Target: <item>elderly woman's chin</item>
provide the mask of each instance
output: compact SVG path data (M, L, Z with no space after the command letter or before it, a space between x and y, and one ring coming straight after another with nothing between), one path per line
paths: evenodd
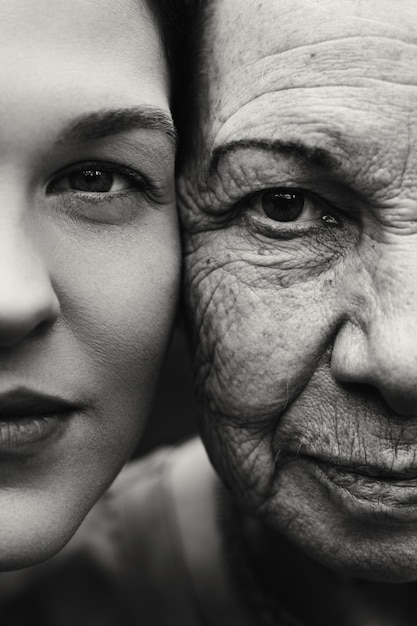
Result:
M375 582L388 583L409 583L417 581L417 542L415 538L408 542L400 540L392 542L391 546L385 544L385 552L376 543L371 536L363 541L363 546L359 554L352 545L357 540L353 534L351 540L347 542L340 554L335 555L331 552L318 553L311 555L325 566L344 577L352 577Z
M271 447L266 439L255 442L241 438L242 429L234 431L234 437L221 438L228 447L218 445L218 439L208 439L212 461L233 495L241 516L248 521L250 530L243 524L245 535L256 556L267 563L267 571L275 567L278 575L284 563L287 572L291 566L298 582L299 571L308 572L307 577L321 575L335 579L349 577L389 583L417 581L417 507L414 489L414 479L371 472L368 467L362 469L362 474L345 466L337 466L306 455L297 447L292 455L290 444L279 454L271 454Z
M320 469L313 468L310 475L301 468L304 463L300 460L298 468L296 461L287 468L282 468L275 486L277 490L269 503L266 519L268 525L280 538L277 545L277 555L283 543L287 553L323 566L338 575L382 582L411 582L417 580L417 537L416 510L413 503L397 502L393 500L394 489L403 487L388 485L389 495L384 502L375 502L375 485L371 485L370 496L367 500L361 483L356 493L352 485L342 487L331 483L331 475L315 479Z
M353 529L351 534L339 539L341 545L333 551L333 545L329 547L316 545L306 547L306 554L322 565L343 577L352 577L376 582L391 583L402 583L415 582L417 578L417 537L393 537L392 541L386 540L382 545L378 544L378 540L373 537L374 532L370 529L360 529L357 535Z

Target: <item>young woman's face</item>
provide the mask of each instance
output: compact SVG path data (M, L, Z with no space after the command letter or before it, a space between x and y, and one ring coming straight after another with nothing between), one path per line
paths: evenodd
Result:
M148 8L136 0L6 0L0 3L0 532L0 569L19 567L46 558L64 544L131 452L141 430L170 331L176 303L179 268L179 247L173 182L174 136L168 101L168 75L157 30Z

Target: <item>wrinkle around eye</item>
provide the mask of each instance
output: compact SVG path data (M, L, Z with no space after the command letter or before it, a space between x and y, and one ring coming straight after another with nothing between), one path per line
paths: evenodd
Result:
M187 213L218 217L233 212L237 205L249 197L267 190L286 187L294 189L306 189L317 196L317 187L322 179L329 176L328 169L313 163L308 164L288 150L284 154L277 148L265 146L261 140L258 147L252 145L245 147L238 146L235 150L223 157L214 170L207 171L201 165L193 168L193 176L179 180L178 193L181 204Z
M185 218L191 222L199 219L199 215L216 217L227 214L241 198L253 191L256 184L256 172L248 172L236 162L234 168L227 166L224 171L211 173L200 164L199 168L193 166L191 173L187 176L180 176L177 182L177 196Z
M270 189L283 188L302 190L318 200L322 209L318 208L316 218L312 209L304 223L316 219L316 226L326 226L320 222L321 215L328 214L334 218L329 220L335 227L337 218L350 221L358 228L360 223L358 211L363 204L362 199L346 184L319 164L308 163L294 156L268 150L269 149L239 148L236 154L232 154L221 161L213 172L209 173L200 162L192 165L187 176L180 177L177 181L177 193L184 226L190 233L221 229L237 223L243 224L242 217L249 209L246 205L255 197Z

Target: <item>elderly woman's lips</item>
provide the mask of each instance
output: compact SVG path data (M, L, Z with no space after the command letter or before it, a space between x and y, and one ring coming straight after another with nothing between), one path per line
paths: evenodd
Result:
M329 462L319 462L320 466L337 480L340 478L343 481L344 477L349 481L354 480L358 477L368 478L371 480L377 480L394 482L401 481L407 482L414 479L417 479L417 469L411 469L411 468L401 471L379 469L368 465L360 465L350 466Z
M389 471L363 465L353 467L320 461L315 461L318 477L334 487L341 492L345 492L357 500L373 505L384 508L384 510L410 508L417 507L417 470L412 468L402 471Z

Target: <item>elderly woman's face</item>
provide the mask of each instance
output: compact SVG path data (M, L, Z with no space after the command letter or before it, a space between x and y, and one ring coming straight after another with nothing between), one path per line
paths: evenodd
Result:
M308 1L252 2L248 0L217 0L205 43L212 56L204 68L198 125L194 130L195 152L186 160L180 183L182 212L187 231L186 250L187 296L194 323L198 391L203 409L203 434L213 461L225 482L248 510L257 513L314 557L352 574L402 580L417 577L417 8L415 2Z
M0 521L0 568L15 567L46 557L65 542L130 453L138 438L167 341L176 302L178 263L178 238L173 186L174 145L168 102L168 77L157 32L148 9L136 0L53 0L12 0L0 3Z

